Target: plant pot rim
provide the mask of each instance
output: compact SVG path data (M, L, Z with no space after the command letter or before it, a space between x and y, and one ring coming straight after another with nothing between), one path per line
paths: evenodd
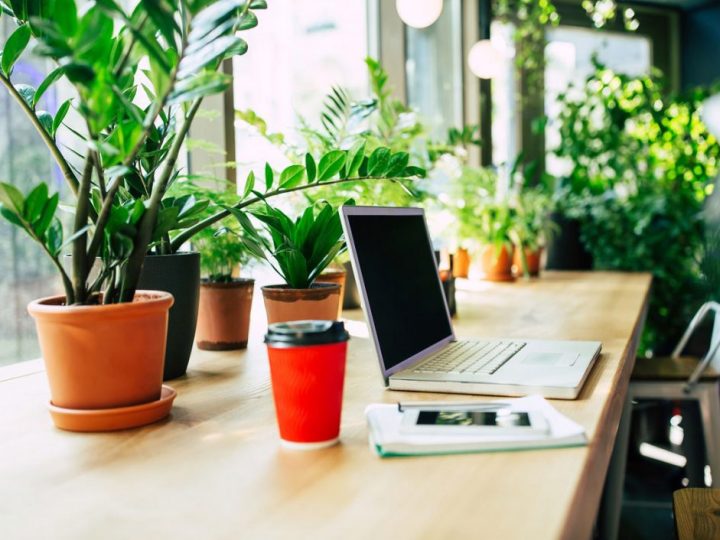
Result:
M241 288L249 286L254 286L255 279L251 278L232 278L232 280L228 282L220 282L210 281L209 278L201 278L201 287L209 288L224 289L234 289Z
M34 300L29 303L27 308L29 313L34 317L63 317L69 315L83 316L95 318L99 316L108 317L123 315L130 309L137 314L145 312L168 310L175 300L170 293L164 291L148 290L137 290L133 302L128 302L113 304L81 305L64 305L65 295L55 295Z
M344 275L348 274L347 273L347 271L343 269L332 269L324 271L318 276L317 280L319 280L324 277L336 277Z
M170 258L183 256L188 257L199 257L200 253L197 251L178 251L178 252L167 254L146 254L144 258Z
M301 292L319 289L331 289L335 288L339 289L340 287L338 284L321 282L314 282L310 288L292 288L285 284L281 284L267 285L260 288L263 290L281 290L290 292L303 291Z
M321 300L331 295L335 294L339 295L341 288L339 284L333 283L319 283L315 282L310 288L304 289L294 289L285 284L263 286L261 289L263 294L264 298L272 300L283 301L294 301L298 299L311 300Z

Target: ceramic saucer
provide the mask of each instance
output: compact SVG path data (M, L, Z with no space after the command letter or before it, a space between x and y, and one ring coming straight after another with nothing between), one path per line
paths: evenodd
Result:
M55 424L59 429L81 432L96 432L121 430L146 425L160 420L166 417L169 413L177 393L173 388L163 384L160 399L151 402L132 406L104 409L72 409L59 407L50 402L49 407L50 413Z

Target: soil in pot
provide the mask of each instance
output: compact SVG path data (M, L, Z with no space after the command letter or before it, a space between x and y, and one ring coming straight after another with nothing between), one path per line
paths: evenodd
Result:
M85 306L64 306L64 295L36 300L29 304L28 311L35 320L50 387L52 405L69 409L105 409L143 404L158 400L161 394L168 314L173 298L169 293L158 291L138 291L133 303Z
M540 270L542 252L542 247L535 250L525 249L525 258L528 272L531 277L538 277ZM515 248L513 254L513 258L512 273L517 277L524 277L524 271L521 252L518 248Z
M205 280L201 283L199 309L197 330L195 335L198 348L206 350L227 350L242 349L247 347L249 328L254 286L254 279L236 279L231 282L224 283L212 282Z
M480 263L482 274L481 278L490 281L512 281L513 279L511 268L512 266L512 251L508 251L507 247L503 246L498 254L495 247L491 245L487 245L482 248L480 256Z
M345 270L328 270L320 274L317 280L320 283L334 283L340 286L340 295L341 301L338 303L337 320L342 319L342 311L344 302L345 292L346 274Z
M267 314L268 324L291 321L304 320L336 320L340 298L340 285L328 283L315 283L310 289L292 289L284 285L275 285L262 287L263 296Z

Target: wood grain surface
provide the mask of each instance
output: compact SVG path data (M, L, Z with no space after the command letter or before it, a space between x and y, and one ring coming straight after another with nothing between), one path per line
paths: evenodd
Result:
M676 528L679 540L717 540L720 536L720 489L704 488L686 488L673 492L673 508L675 515Z
M281 449L275 423L266 352L261 338L265 327L260 297L253 315L249 349L236 352L195 351L187 376L169 383L179 392L170 418L153 426L106 434L75 434L54 429L46 408L49 395L45 376L36 362L0 380L0 537L6 540L22 538L115 539L143 538L204 539L342 538L445 539L480 538L496 539L589 538L594 522L628 384L650 284L649 275L610 273L547 273L539 280L508 284L460 283L455 331L459 337L492 337L601 340L604 349L576 401L553 401L554 406L586 428L590 441L588 447L409 458L379 459L369 451L363 410L370 403L414 399L469 399L463 396L393 392L384 390L374 351L359 311L346 314L353 337L349 349L340 445L311 453Z

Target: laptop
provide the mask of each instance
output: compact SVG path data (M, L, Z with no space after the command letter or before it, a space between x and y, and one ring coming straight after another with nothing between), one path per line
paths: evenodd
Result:
M579 341L544 341L525 339L500 339L456 340L441 283L423 209L350 206L343 206L341 210L342 223L367 322L374 341L386 387L397 390L514 396L537 394L550 398L576 399L601 349L601 342Z

